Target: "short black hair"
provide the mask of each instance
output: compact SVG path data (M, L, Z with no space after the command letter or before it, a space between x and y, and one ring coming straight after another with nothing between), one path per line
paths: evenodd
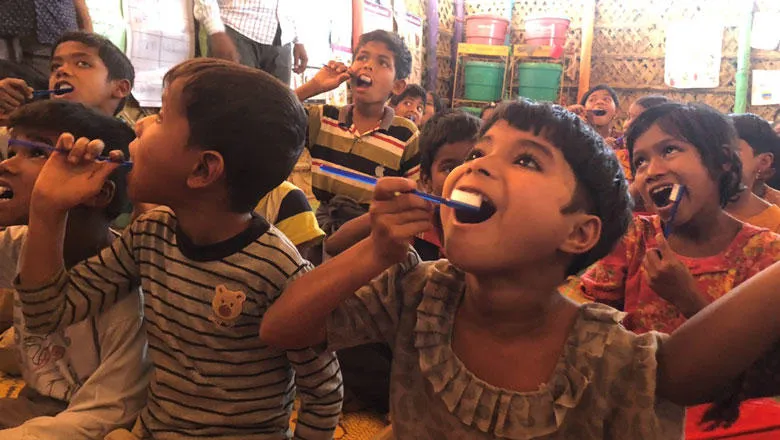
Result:
M644 96L635 101L634 104L643 107L644 109L648 109L654 107L667 103L672 102L669 98L661 95L647 95L649 96Z
M408 97L411 98L421 98L423 107L425 107L427 103L427 92L420 85L414 84L409 84L404 90L401 94L392 96L390 100L390 105L394 107L396 106Z
M0 59L0 79L13 78L24 80L30 87L37 90L48 89L48 78L32 68L12 61Z
M394 55L395 79L400 80L408 78L411 72L412 60L412 56L408 48L402 38L396 34L384 30L379 29L366 33L360 36L358 44L355 50L355 54L364 46L370 42L382 42Z
M215 150L222 155L225 165L225 177L230 199L230 209L240 213L251 212L263 196L282 183L290 174L302 151L306 136L307 116L300 102L288 86L261 70L214 58L196 58L181 63L169 70L164 77L164 85L169 88L174 81L182 80L181 105L190 127L189 144L194 147Z
M606 90L610 95L614 103L616 108L620 108L618 95L614 89L608 85L604 84L600 84L595 86L590 89L585 93L580 101L580 105L584 106L589 98L594 92L602 90Z
M776 166L780 158L780 136L774 132L771 124L759 116L754 114L746 113L748 114L731 114L729 116L737 132L739 138L743 140L753 149L754 155L758 155L764 153L771 153L773 156L772 168L776 170L774 174L766 183L773 188L777 188L780 183L780 172Z
M434 113L439 113L445 109L445 106L442 100L437 93L431 91L426 92L431 95L431 101L434 107Z
M575 275L608 254L625 233L632 218L631 205L627 182L620 163L613 151L604 141L602 137L573 113L558 105L534 102L526 99L507 101L499 105L494 113L482 127L481 134L485 133L497 122L503 120L516 129L529 132L546 139L560 150L575 175L577 188L570 204L564 209L564 213L584 211L599 217L602 223L600 239L594 247L583 254L575 255L567 269L567 275Z
M77 42L92 48L98 49L98 55L107 69L108 73L108 80L129 80L132 89L134 84L135 76L134 68L131 62L124 52L115 45L108 39L98 34L89 32L79 31L74 31L63 34L53 47L52 58L58 46L66 42ZM114 115L118 114L123 108L128 98L123 98L118 105L114 112Z
M102 155L107 157L110 150L119 150L127 157L129 157L128 145L135 139L135 131L119 119L103 114L80 103L62 100L43 100L26 104L14 111L9 117L9 127L15 130L45 132L60 134L67 132L72 134L77 138L99 139L103 141L106 147ZM129 170L125 167L120 167L108 177L115 185L114 197L105 209L105 215L111 221L129 208L129 202L126 177Z
M431 176L431 169L437 153L443 145L477 139L481 128L481 120L473 115L460 110L446 110L431 117L420 132L419 144L421 157L420 172L421 177L426 178Z
M711 107L703 104L666 103L646 110L632 123L626 135L626 140L632 171L635 171L633 152L636 141L655 124L666 134L695 146L699 152L703 163L713 181L718 182L721 206L725 207L728 203L734 201L742 190L741 178L742 166L738 153L738 136L734 127L725 115Z

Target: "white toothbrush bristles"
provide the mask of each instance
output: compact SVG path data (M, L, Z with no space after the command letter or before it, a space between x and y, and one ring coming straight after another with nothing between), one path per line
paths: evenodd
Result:
M683 186L679 184L674 184L671 192L669 196L669 200L673 202L677 202L678 201L682 198L683 192Z
M454 189L451 194L451 200L479 208L482 204L482 195L472 193L464 191L458 189Z

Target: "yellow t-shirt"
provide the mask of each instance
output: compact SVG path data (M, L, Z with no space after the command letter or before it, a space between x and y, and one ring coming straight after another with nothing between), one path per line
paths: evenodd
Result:
M780 233L780 208L776 205L772 205L757 215L746 219L744 221L758 227L766 228L775 233Z
M304 192L290 182L285 181L263 197L255 208L255 212L261 215L289 238L291 242L297 246L317 239L321 239L325 236L325 232L319 228L318 223Z

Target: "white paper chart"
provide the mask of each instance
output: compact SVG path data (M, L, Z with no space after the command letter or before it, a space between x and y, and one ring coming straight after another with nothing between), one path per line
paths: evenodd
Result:
M134 0L123 2L124 14L129 25L127 44L127 53L136 70L136 81L133 90L133 94L142 107L161 107L162 78L171 67L194 56L195 39L192 0Z
M688 20L669 24L666 30L665 83L673 88L711 88L718 87L719 82L724 26L716 21L708 20Z

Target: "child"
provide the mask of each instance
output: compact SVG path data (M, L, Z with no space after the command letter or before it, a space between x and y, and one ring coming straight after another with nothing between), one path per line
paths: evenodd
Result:
M109 431L132 424L145 403L149 372L146 356L146 335L142 329L141 308L137 294L128 296L97 317L42 336L26 331L17 294L16 305L13 309L14 320L15 358L20 360L21 373L26 383L18 398L0 398L0 429L0 439L40 438L69 440L103 438ZM125 123L75 103L59 100L47 100L24 105L10 115L11 136L8 159L0 163L0 184L2 191L0 206L0 226L9 228L0 231L0 288L11 288L22 244L27 234L24 225L28 223L33 186L49 154L46 150L22 146L17 142L35 142L50 146L55 144L60 133L68 132L78 137L99 138L124 152L135 135ZM65 264L69 267L109 246L115 235L109 229L109 224L127 202L125 171L120 169L112 174L98 195L69 211L63 253Z
M390 101L390 105L398 116L403 117L408 119L420 127L422 123L422 119L427 103L426 104L427 95L425 90L420 86L416 84L409 84L401 94L393 96Z
M348 68L341 63L331 62L317 73L313 79L296 90L298 97L303 100L334 88L349 79L354 103L341 109L330 105L308 107L309 123L307 146L312 158L312 190L320 204L317 215L321 227L328 235L335 231L345 222L367 212L372 192L370 186L322 172L318 167L323 164L346 168L372 177L401 176L417 179L419 171L418 130L412 122L396 115L392 108L384 106L392 93L399 94L404 90L411 67L411 55L400 36L378 29L362 35L356 48L352 65Z
M581 99L579 105L570 106L569 109L589 123L606 141L608 145L614 146L614 142L619 135L615 130L614 124L619 106L619 100L617 94L614 89L605 84L600 84L593 87L586 92Z
M409 193L416 183L402 179L382 179L375 189L370 237L292 283L269 311L261 327L261 340L288 347L327 342L330 348L384 340L393 347L392 398L393 430L396 438L488 439L493 438L602 439L669 439L681 437L683 410L655 398L657 334L635 335L618 325L622 314L598 303L578 306L555 292L567 274L574 274L606 254L625 231L631 216L627 186L619 163L601 137L571 113L558 106L524 101L502 103L465 163L447 176L443 195L450 197L455 189L482 195L483 207L479 216L466 215L443 205L440 209L448 260L422 263L407 249L412 237L431 228L432 206ZM294 316L301 325L287 325Z
M625 328L639 333L655 330L670 333L702 308L777 260L780 255L780 237L770 231L737 221L722 209L737 197L741 189L741 166L737 152L737 139L735 131L725 116L706 106L669 103L646 110L633 124L625 137L635 173L635 185L645 200L654 202L652 208L657 215L636 217L625 236L611 254L591 267L582 277L582 290L586 298L611 305L628 313ZM685 185L686 190L674 219L669 218L672 206L668 199L672 184ZM671 234L667 240L662 233L662 226L670 222Z
M82 103L108 115L117 115L122 109L134 83L134 68L126 55L109 40L97 34L78 31L64 34L57 42L52 53L48 89L56 89L67 87L73 87L75 91L61 95L52 95L51 99L60 99ZM0 80L0 94L6 97L1 108L3 113L7 114L32 98L33 88L22 80Z
M131 199L171 207L155 209L136 220L110 248L64 272L61 266L61 236L65 210L98 192L104 178L117 164L90 160L103 148L101 141L61 137L57 147L70 153L54 153L45 165L35 187L18 285L27 326L31 331L45 331L100 314L101 308L142 288L151 359L155 368L150 384L148 401L133 432L138 438L177 438L208 437L231 439L288 438L288 422L297 384L302 402L295 434L297 438L331 438L341 407L342 389L338 363L332 353L317 354L311 349L281 351L260 343L257 332L265 311L291 279L310 269L292 244L262 218L251 213L263 195L280 184L291 171L305 141L306 115L290 90L265 72L221 60L198 58L177 65L167 73L160 114L140 120L136 127L137 139L129 146L133 167L128 176L128 191ZM257 139L266 143L259 149Z
M743 168L751 169L754 176L754 183L750 187L754 193L768 202L776 205L780 204L780 191L776 190L780 187L780 174L776 169L776 158L780 158L780 137L773 132L769 123L756 115L747 114L743 115L732 115L731 118L740 139L740 146L746 148L746 152L751 149L752 155L742 156Z
M423 126L432 116L441 112L445 110L445 106L440 97L434 92L428 90L426 98L426 105L422 120L420 126Z
M420 185L424 191L436 195L442 195L444 181L451 171L462 163L475 142L481 126L480 120L468 113L456 110L446 110L432 117L422 130L420 138L421 159L420 172ZM367 214L348 222L326 240L325 249L328 255L337 255L366 237L370 232L370 220ZM430 231L415 239L414 246L418 253L424 261L440 259L441 245L438 231Z
M255 208L255 212L263 217L285 235L296 247L302 256L307 250L321 241L326 234L318 225L317 220L305 194L302 190L290 182L284 180L280 185L272 190L262 198Z
M638 99L629 107L628 118L625 122L623 127L625 131L628 131L633 121L637 119L647 109L671 102L669 99L664 96L658 95L649 95ZM620 148L624 148L624 138L620 137L621 142L617 142Z
M729 116L735 127L739 136L739 155L742 165L742 183L745 189L738 195L737 199L727 206L727 210L731 215L744 222L776 232L780 232L780 207L766 201L755 194L753 190L756 186L756 182L764 170L765 175L772 166L774 155L773 151L780 151L780 137L774 134L767 122L754 114L733 114ZM760 142L761 128L765 128L764 134L769 136L766 142ZM764 151L753 149L752 144L764 147Z

